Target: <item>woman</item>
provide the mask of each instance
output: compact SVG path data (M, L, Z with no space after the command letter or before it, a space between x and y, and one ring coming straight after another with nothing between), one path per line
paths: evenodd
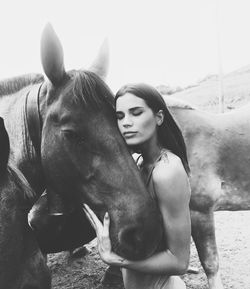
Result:
M163 219L164 237L158 251L146 260L138 261L132 261L124 259L112 252L109 236L109 226L110 222L108 213L105 214L103 225L87 205L86 212L97 233L99 253L103 261L112 266L121 266L125 289L168 289L176 289L187 288L181 278L177 276L185 273L189 264L191 228L189 207L190 191L188 178L189 170L185 144L181 132L167 108L163 99L157 90L147 84L131 84L123 87L116 93L116 111L118 127L131 151L142 154L137 163L149 192L157 203Z

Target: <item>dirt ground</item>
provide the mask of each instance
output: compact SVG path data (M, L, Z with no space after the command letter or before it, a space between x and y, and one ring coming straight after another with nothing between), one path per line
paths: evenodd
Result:
M223 282L225 289L250 289L250 229L250 212L243 212L216 212L215 215L217 243L219 251L220 261L220 269ZM52 273L52 289L123 289L122 283L111 286L105 286L100 283L106 266L100 259L96 251L95 244L95 240L87 246L92 250L87 256L78 258L72 259L67 252L63 252L56 254L50 254L48 257L48 263ZM198 274L187 274L183 277L188 289L203 289L208 288L206 277L198 259L196 249L192 243L191 252L191 256L190 265L200 268Z

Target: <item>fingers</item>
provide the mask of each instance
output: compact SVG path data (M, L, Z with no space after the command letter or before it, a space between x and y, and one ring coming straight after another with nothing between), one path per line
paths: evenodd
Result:
M88 215L92 221L92 222L97 226L103 225L102 224L96 215L90 208L87 204L84 204L84 209L87 211Z
M84 204L83 209L86 215L96 232L98 243L97 242L98 248L98 250L102 259L106 262L110 259L109 256L113 254L112 251L111 241L109 235L110 218L107 211L104 216L103 225L96 215L90 208L88 205ZM123 259L119 258L119 262L121 263Z
M103 236L105 237L109 237L109 232L110 220L108 212L106 212L104 217L103 226Z
M104 235L109 237L109 231L110 219L108 213L105 213L103 225L96 215L90 208L87 204L83 204L83 209L93 228L95 229L97 236Z
M94 221L93 220L91 215L88 210L84 207L83 208L83 209L87 217L90 222L91 226L96 230L94 231L97 231L97 227Z

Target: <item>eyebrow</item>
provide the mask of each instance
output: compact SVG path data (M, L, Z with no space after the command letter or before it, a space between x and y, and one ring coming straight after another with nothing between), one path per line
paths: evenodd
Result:
M139 106L135 106L137 107L133 107L129 109L129 111L133 111L137 109L142 109L145 107ZM117 109L116 113L120 113L123 111L118 111Z
M133 107L129 110L134 110L139 108L139 109L144 107L140 106L136 106L138 107Z

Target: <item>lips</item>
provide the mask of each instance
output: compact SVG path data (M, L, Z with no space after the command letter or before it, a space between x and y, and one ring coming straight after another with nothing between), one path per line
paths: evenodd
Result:
M125 132L123 133L124 137L129 138L134 136L138 133L134 131L127 131L129 132Z

